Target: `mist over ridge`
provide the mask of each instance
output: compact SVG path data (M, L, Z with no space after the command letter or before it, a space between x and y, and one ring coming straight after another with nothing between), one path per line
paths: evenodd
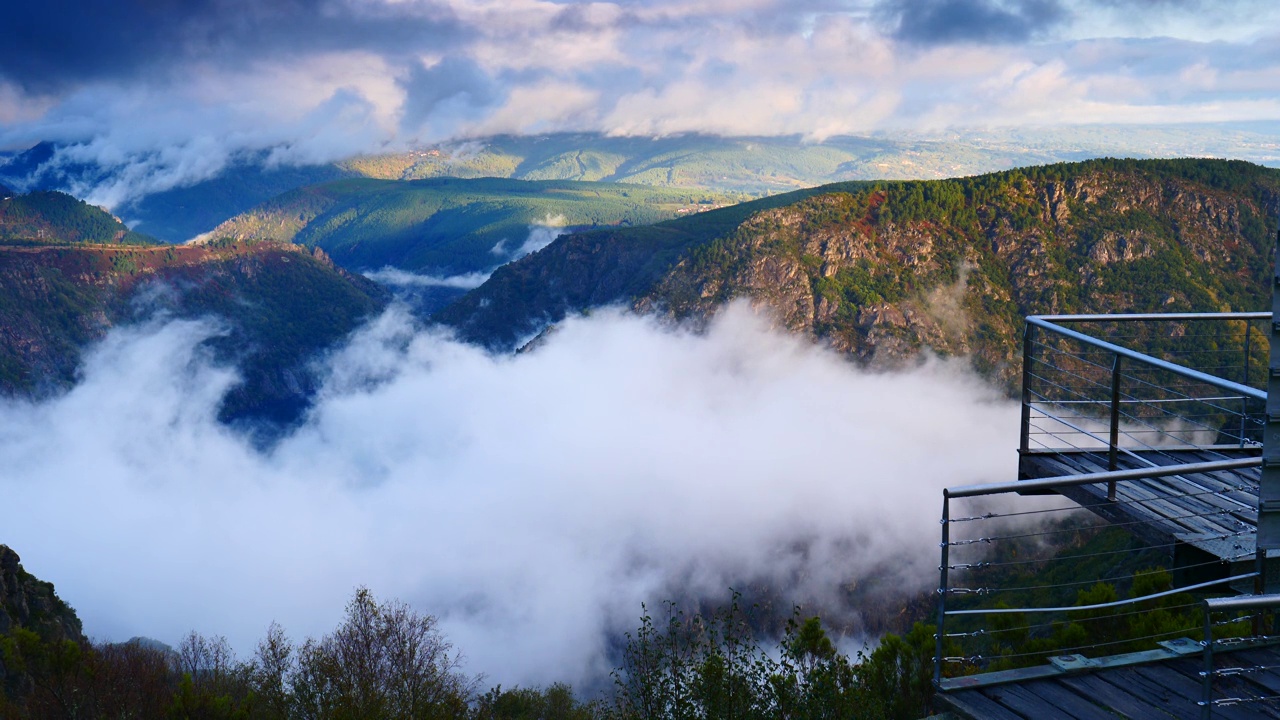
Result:
M388 311L325 361L328 380L304 425L264 454L214 420L218 398L235 381L233 370L212 366L198 345L217 325L182 320L114 330L89 356L82 382L62 398L42 403L7 401L0 407L0 459L16 479L0 515L8 537L79 612L91 634L116 640L140 634L171 641L189 629L225 634L245 653L274 618L298 638L331 627L351 589L359 584L441 616L446 634L468 655L467 669L506 684L575 680L607 671L606 634L633 627L642 600L660 600L678 582L683 593L721 595L731 583L787 581L796 587L795 601L838 606L840 584L891 555L901 561L903 588L927 585L937 492L944 485L1012 477L1015 453L1002 451L1016 424L1017 410L956 364L932 361L895 376L862 372L828 351L772 330L744 306L734 305L701 334L660 327L656 321L610 310L567 321L535 352L499 357L414 327L400 308ZM803 540L807 555L784 551ZM922 437L930 438L931 452L917 451Z

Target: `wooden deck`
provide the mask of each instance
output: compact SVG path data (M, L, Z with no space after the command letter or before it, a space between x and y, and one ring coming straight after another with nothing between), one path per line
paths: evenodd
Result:
M1035 679L943 692L936 696L943 707L970 720L1037 720L1044 718L1163 720L1177 719L1198 720L1201 716L1202 679L1198 673L1203 669L1201 654L1191 651L1161 662L1125 663L1123 657L1110 659L1115 666L1083 671L1060 671ZM1280 646L1215 653L1215 666L1219 669L1242 667L1263 669L1215 679L1214 700L1238 699L1236 703L1215 705L1212 717L1233 720L1249 718L1280 718Z
M1056 491L1110 522L1121 523L1144 541L1154 545L1182 544L1227 562L1252 561L1256 531L1260 467L1237 470L1182 475L1123 482L1117 485L1116 502L1108 501L1106 484L1064 487ZM1020 465L1020 479L1036 479L1108 471L1106 452L1061 451L1029 453L1023 456ZM1162 466L1259 456L1259 448L1207 448L1195 450L1173 450L1137 453L1143 460ZM1120 455L1117 470L1144 467L1144 463L1130 456Z

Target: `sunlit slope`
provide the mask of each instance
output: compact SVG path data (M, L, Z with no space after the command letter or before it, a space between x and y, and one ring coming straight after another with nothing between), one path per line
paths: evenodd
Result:
M709 192L607 183L438 178L418 181L351 179L301 188L274 199L217 227L210 237L293 242L323 249L338 263L351 268L378 268L386 265L447 275L486 270L510 259L528 237L531 225L590 227L644 225L733 201Z
M538 136L498 136L464 144L353 159L342 163L347 170L372 177L407 179L447 176L464 177L500 177L620 182L741 192L756 195L781 192L843 180L882 178L947 177L1061 158L1032 148L983 147L937 140L891 140L883 138L837 137L818 143L795 137L723 137L691 134L661 137L613 137L585 133Z
M1006 380L1017 370L1021 317L1030 313L1259 310L1267 305L1270 267L1280 203L1280 171L1240 162L1204 160L1137 161L1100 160L1031 168L957 180L836 184L644 228L602 230L562 237L542 252L498 270L487 283L436 315L466 337L496 347L508 347L567 314L615 302L678 319L703 319L738 297L769 310L783 327L814 337L864 361L893 365L928 348L939 354L970 356L980 368Z

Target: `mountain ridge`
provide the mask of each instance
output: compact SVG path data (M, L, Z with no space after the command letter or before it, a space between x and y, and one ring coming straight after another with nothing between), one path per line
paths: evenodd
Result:
M166 168L166 157L135 157L125 169L83 161L90 154L83 145L42 143L20 152L0 156L0 181L21 192L43 189L122 198L113 209L136 229L170 242L184 242L271 198L297 187L344 178L415 179L440 176L615 181L761 195L839 181L889 179L936 179L1010 169L1021 166L1108 156L1188 155L1243 158L1269 165L1280 164L1274 142L1275 124L1087 126L1052 129L1012 129L901 136L840 136L813 143L797 136L750 137L680 134L657 137L608 136L596 133L560 133L523 136L499 135L316 164L284 165L272 149L235 153L222 168L207 178L189 178L168 189L156 190L130 184Z
M780 326L824 342L864 363L894 367L928 349L938 354L970 356L980 370L1008 384L1013 378L1022 316L1033 313L1254 310L1262 306L1280 199L1280 171L1236 161L1101 160L1028 168L956 180L838 184L771 199L771 206L752 203L648 227L563 236L543 251L496 271L490 280L435 316L466 339L505 350L565 316L605 304L619 304L684 322L702 322L736 297L768 311Z

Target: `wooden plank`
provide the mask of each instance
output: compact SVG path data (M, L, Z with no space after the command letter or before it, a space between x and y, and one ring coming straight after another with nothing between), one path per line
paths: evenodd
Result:
M1226 676L1215 679L1212 697L1218 699L1230 697L1239 698L1258 698L1269 694L1263 689L1248 683L1239 676ZM1261 717L1280 718L1280 709L1269 703L1241 703L1236 705L1222 706L1215 706L1214 715L1226 715L1225 708L1232 708L1231 712L1244 711L1246 717ZM1201 687L1202 679L1199 673L1203 669L1202 661L1198 659L1194 661L1184 658L1164 664L1162 668L1182 675L1197 687Z
M1254 667L1280 667L1280 655L1274 647L1268 649L1248 650L1223 655L1215 660L1218 668L1237 666ZM1261 689L1262 694L1280 695L1280 670L1275 669L1256 672L1243 673L1239 677Z
M1135 672L1133 668L1124 668L1118 670L1098 673L1097 677L1107 683L1134 696L1154 708L1158 708L1178 718L1184 718L1188 720L1199 719L1200 709L1194 700L1179 695L1167 688Z
M1011 684L984 689L983 695L1020 714L1029 718L1072 717L1061 711L1046 700L1034 694L1018 684Z
M1197 473L1183 476L1168 476L1161 478L1152 478L1146 481L1151 487L1163 489L1170 493L1194 493L1194 497L1182 498L1188 502L1201 502L1236 512L1256 512L1256 495L1252 498L1242 497L1231 497L1231 489L1235 483L1224 482L1212 473ZM1153 461L1160 465L1177 464L1172 461L1164 462L1164 458ZM1227 498L1211 494L1203 494L1207 491L1225 494Z
M1120 715L1063 685L1057 679L1038 681L1022 684L1023 689L1041 698L1057 711L1081 720L1115 720Z
M1136 674L1167 689L1193 705L1201 700L1202 686L1198 679L1195 680L1177 671L1171 666L1184 662L1190 664L1191 661L1178 660L1172 662L1132 668ZM1229 720L1256 720L1258 714L1250 709L1244 709L1240 706L1215 706L1214 717Z
M1130 502L1130 507L1142 507L1160 516L1169 527L1181 527L1188 528L1181 532L1194 532L1210 534L1221 534L1237 532L1238 528L1231 524L1221 523L1212 518L1194 517L1182 517L1190 514L1190 509L1186 506L1154 489L1144 482L1131 482L1118 487L1117 498L1122 500L1141 501L1140 506Z
M1100 677L1102 673L1063 677L1060 683L1087 697L1132 720L1167 720L1178 717L1158 706L1153 705L1123 688L1110 684Z
M1089 492L1088 486L1062 487L1059 493L1084 507L1105 520L1117 523L1126 523L1136 519L1149 519L1144 516L1136 516L1130 512L1129 506L1110 503L1102 496ZM1149 544L1154 545L1164 545L1175 541L1170 529L1152 522L1147 522L1142 524L1126 525L1127 530Z
M1024 716L1016 713L984 695L979 690L968 690L958 692L940 693L935 696L938 700L947 705L956 712L974 720L1027 720Z
M1185 476L1169 476L1161 478L1152 478L1143 482L1154 491L1177 496L1176 501L1195 512L1212 512L1223 511L1232 515L1249 515L1256 523L1256 501L1251 504L1218 495L1226 490L1226 486L1209 478L1205 473Z
M1163 544L1175 541L1171 534L1182 530L1176 530L1159 515L1145 507L1108 501L1105 490L1092 486L1060 487L1059 495L1069 498L1101 518L1112 523L1125 523L1125 529L1152 544ZM1134 525L1134 519L1140 522Z

